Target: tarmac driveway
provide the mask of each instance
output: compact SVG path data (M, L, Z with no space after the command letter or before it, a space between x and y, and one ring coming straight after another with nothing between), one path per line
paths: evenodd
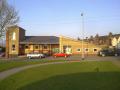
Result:
M111 61L118 60L120 61L120 56L117 57L113 56L108 56L104 57L98 56L85 56L85 59L83 60L94 61L100 61L98 60L102 61L106 61L106 60L110 61L113 60ZM51 56L44 59L51 60L82 60L81 56L77 55L73 55L75 56L66 57L68 58L63 57L59 57L55 58Z

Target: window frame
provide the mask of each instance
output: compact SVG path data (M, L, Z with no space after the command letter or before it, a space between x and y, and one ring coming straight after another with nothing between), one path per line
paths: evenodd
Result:
M35 45L35 49L39 49L39 46L37 45Z
M43 45L43 49L47 49L48 49L48 45ZM46 47L47 48L45 48L45 47Z
M93 52L99 52L98 51L98 49L96 48L93 48ZM96 49L96 51L94 50Z
M87 48L83 49L86 51L84 52L89 52L89 48ZM87 51L85 50L87 49Z
M16 49L16 48L15 44L12 44L12 51L15 51Z
M25 49L29 49L29 45L25 45Z
M77 48L77 52L81 52L81 48Z

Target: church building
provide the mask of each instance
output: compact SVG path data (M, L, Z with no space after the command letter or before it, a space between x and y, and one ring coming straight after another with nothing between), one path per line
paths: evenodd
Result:
M95 55L97 54L100 49L101 51L101 47L99 47L99 45L92 44L88 42L84 41L82 45L82 41L81 41L71 38L64 36L58 36L60 37L54 36L26 36L25 34L25 30L22 28L18 26L11 26L13 27L9 27L6 33L6 56L9 57L14 57L28 54L29 53L41 53L51 55L55 53L61 52L70 54L74 55L75 54L79 54L81 55L83 50L85 55ZM83 49L82 47L83 44Z

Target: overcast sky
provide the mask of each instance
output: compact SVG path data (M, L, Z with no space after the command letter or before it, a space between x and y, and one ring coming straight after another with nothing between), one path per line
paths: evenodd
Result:
M79 36L81 37L82 28L82 24L81 12L84 12L84 20L85 36L95 35L97 33L101 35L105 35L109 33L107 32L120 33L120 0L8 0L10 4L14 5L19 12L20 19L19 26L24 27L22 28L26 29L26 34L29 35L46 35L44 36L50 35L54 35L58 36L61 35L75 38Z

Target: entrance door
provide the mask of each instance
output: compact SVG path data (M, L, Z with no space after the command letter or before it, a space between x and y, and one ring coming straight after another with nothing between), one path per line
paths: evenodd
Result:
M67 54L72 54L72 51L71 46L63 46L63 52Z
M67 47L66 50L66 54L72 54L72 51L71 47Z

